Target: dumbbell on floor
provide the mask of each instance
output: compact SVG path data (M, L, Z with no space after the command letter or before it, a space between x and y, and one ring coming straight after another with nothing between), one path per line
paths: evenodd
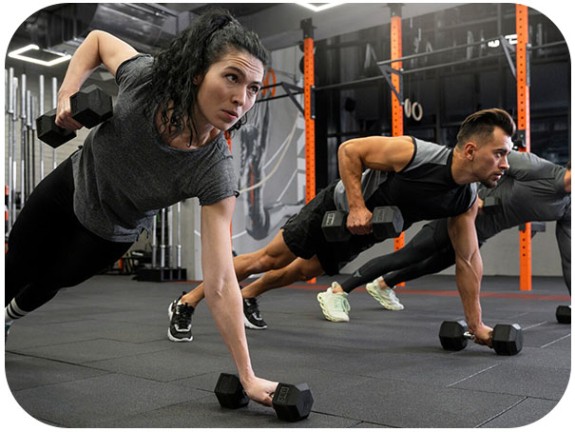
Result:
M556 312L556 318L558 323L565 324L571 324L571 306L569 305L561 305L557 307Z
M310 389L308 385L304 383L296 385L279 383L273 395L272 404L278 418L281 420L293 422L307 418L310 414L313 403L313 397ZM245 392L237 375L232 374L222 373L219 378L214 391L219 402L222 407L232 409L236 409L248 405L249 399Z
M402 233L404 222L400 209L395 206L381 206L374 209L372 215L372 229L375 238L379 240L397 237ZM334 210L336 211L329 211L325 213L322 222L322 230L327 241L330 242L340 242L347 241L351 238L351 234L347 228L347 213L342 211Z
M508 325L504 324L498 324L493 328L492 341L492 347L498 355L517 355L522 349L523 337L521 327L517 324ZM442 346L445 350L452 351L460 351L466 347L467 341L474 338L472 334L468 332L466 321L460 320L458 321L444 321L440 327L439 338Z
M101 123L109 118L113 116L112 98L95 85L90 85L76 93L70 97L71 110L73 118L85 127L91 128ZM36 122L38 139L46 143L52 147L56 148L76 137L76 132L61 128L55 124L56 114L56 110L54 109L37 118Z

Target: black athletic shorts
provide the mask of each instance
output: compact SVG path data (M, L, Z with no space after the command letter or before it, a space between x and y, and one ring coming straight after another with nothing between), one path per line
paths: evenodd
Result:
M330 276L338 274L341 268L358 256L361 252L367 249L377 242L373 235L356 235L346 242L326 242L321 227L323 217L326 211L336 210L333 194L336 183L333 183L317 194L315 198L305 205L300 212L289 219L283 227L283 238L290 251L300 258L309 259L316 255L325 273Z

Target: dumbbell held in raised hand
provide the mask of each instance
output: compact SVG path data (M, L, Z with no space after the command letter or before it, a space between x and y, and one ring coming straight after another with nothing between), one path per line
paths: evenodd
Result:
M522 349L523 337L521 327L517 324L498 324L493 328L492 341L492 347L498 355L517 355ZM445 350L452 351L459 351L465 348L469 339L473 340L475 336L468 332L467 324L462 320L457 321L444 321L440 327L439 338L442 346Z
M281 420L293 422L307 418L310 414L313 403L313 397L308 385L304 383L296 385L279 383L273 395L272 404L278 418ZM222 373L219 378L214 391L222 408L236 409L248 405L249 399L245 392L237 375L232 374Z
M85 127L91 128L101 123L109 118L113 116L112 98L95 85L90 85L76 93L70 97L71 110L73 118ZM76 132L59 127L55 124L56 114L55 109L44 114L36 119L37 133L39 139L54 148L56 148L76 137Z
M397 206L381 206L374 209L372 215L372 227L373 233L376 239L381 240L398 237L402 233L404 222L401 212ZM339 210L325 212L322 222L322 230L327 241L330 242L342 242L347 241L351 238L351 234L347 228L347 213Z

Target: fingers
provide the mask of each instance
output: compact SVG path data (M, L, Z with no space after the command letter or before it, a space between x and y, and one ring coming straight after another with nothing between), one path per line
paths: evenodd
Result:
M81 124L72 117L71 106L69 98L59 102L57 114L55 121L56 125L62 128L69 130L76 130L80 129L84 126Z

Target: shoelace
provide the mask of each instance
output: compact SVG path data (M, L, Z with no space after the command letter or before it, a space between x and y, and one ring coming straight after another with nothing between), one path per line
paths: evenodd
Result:
M247 309L248 314L253 314L257 319L261 319L257 301L254 297L253 299L245 299L245 303L247 304L246 311Z
M190 324L191 318L193 312L193 308L184 304L177 304L175 312L175 317L176 327L180 329L183 328L188 328Z

